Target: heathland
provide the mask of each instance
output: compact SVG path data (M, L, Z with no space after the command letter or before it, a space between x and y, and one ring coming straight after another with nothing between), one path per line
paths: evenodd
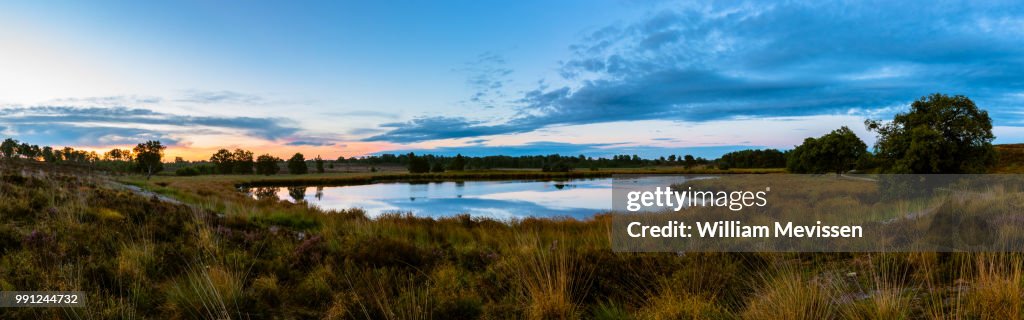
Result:
M602 214L588 220L532 219L497 221L466 216L432 219L396 214L370 220L359 210L328 211L283 201L251 199L234 186L253 176L179 177L108 176L78 168L14 160L4 163L0 223L0 290L84 290L89 295L88 307L77 309L5 309L9 317L144 318L530 318L665 319L690 318L923 318L970 317L1021 318L1024 289L1024 255L1000 253L877 253L849 254L751 253L614 253L609 240L610 219ZM124 188L124 184L138 186L181 202L169 202ZM366 178L356 174L334 174L339 178ZM537 171L501 174L541 174Z
M536 170L452 167L457 158L447 158L438 173L397 173L392 166L350 161L343 165L365 165L363 172L332 172L329 167L316 174L205 174L198 169L180 176L155 174L162 168L160 143L141 143L130 160L98 160L96 156L65 149L50 161L40 148L5 148L0 171L0 290L84 290L88 303L84 308L11 308L0 310L1 318L189 318L456 319L762 319L1023 318L1024 307L1024 256L1020 253L619 253L612 251L610 214L598 214L585 220L528 218L503 221L460 215L435 219L392 213L371 219L360 209L325 210L302 203L253 198L237 189L239 185L332 184L365 183L397 179L437 179L564 178L622 173L767 173L785 177L784 172L847 172L852 169L879 172L932 173L1021 172L1020 146L991 146L991 121L963 97L933 96L915 103L911 112L896 117L893 125L876 125L883 138L873 154L842 128L819 138L810 138L789 152L744 152L700 165L693 157L649 160L634 168L603 168L599 159L558 157ZM978 130L982 148L946 152L956 145L937 132L928 116L963 107L975 113L966 127ZM815 185L792 184L792 193L807 194L806 207L823 211L866 205L857 197L844 198L842 202L815 200L828 192ZM1020 190L1003 190L977 200L1024 204ZM409 169L436 171L437 164L410 156L405 159ZM294 156L288 170L305 171L305 158ZM262 169L277 172L279 159L268 156ZM233 172L239 160L233 152L229 162L216 162ZM845 192L871 192L862 180ZM249 170L253 169L252 153L239 152ZM1018 213L1024 208L1011 204L994 209ZM617 157L606 163L628 163L641 159ZM12 151L24 149L32 156L10 156ZM572 168L572 161L585 164L582 170Z

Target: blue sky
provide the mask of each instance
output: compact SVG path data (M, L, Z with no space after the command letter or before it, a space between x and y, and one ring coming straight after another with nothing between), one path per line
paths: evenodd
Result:
M1024 142L1024 5L1013 2L944 2L922 3L793 1L789 2L481 1L412 2L108 1L29 1L0 4L0 44L0 134L39 144L107 148L155 138L173 145L169 153L202 160L219 147L239 147L282 155L300 151L330 157L406 151L481 154L583 153L596 156L626 152L650 156L690 153L712 157L730 150L754 147L786 148L846 124L870 144L875 138L862 127L865 118L888 118L919 97L936 92L967 95L993 116L997 143Z

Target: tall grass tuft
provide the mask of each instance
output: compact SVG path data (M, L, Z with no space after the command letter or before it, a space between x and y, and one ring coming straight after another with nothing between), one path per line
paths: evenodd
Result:
M991 254L978 254L976 258L976 273L973 282L966 295L966 305L970 316L982 319L1019 319L1024 318L1024 279L1022 275L1022 259L1020 255Z
M901 254L881 254L876 256L868 255L866 264L853 272L846 274L843 283L846 294L840 298L842 317L849 319L907 319L912 318L917 294L910 283L912 271Z
M678 284L665 282L659 293L649 298L649 302L638 311L637 318L655 320L682 319L733 319L737 317L706 295L696 294L679 289Z
M833 293L837 290L834 281L830 277L822 276L813 277L806 274L801 270L789 263L783 262L774 270L763 270L760 274L761 287L753 295L742 315L746 319L827 319L836 318L839 314L837 307L833 300Z
M200 319L230 319L233 315L238 314L237 303L243 293L243 278L236 273L219 266L214 266L198 264L190 267L187 273L174 281L167 292L169 302L175 310L191 318Z
M582 263L578 253L569 248L560 247L558 239L545 243L535 233L517 236L518 242L515 246L515 256L512 264L523 293L527 299L526 316L532 319L578 319L582 314L580 303L590 284L592 267Z

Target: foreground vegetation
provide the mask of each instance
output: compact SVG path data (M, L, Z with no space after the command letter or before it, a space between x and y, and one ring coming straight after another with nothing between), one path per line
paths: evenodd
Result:
M231 183L172 177L129 177L127 181L184 201L180 205L138 195L101 176L40 164L7 162L3 170L0 197L0 290L82 290L88 293L89 306L77 309L4 309L4 318L62 317L83 318L235 318L420 319L591 318L599 319L772 318L944 318L948 317L1017 318L1024 316L1020 297L1024 294L1024 258L1019 254L723 254L640 254L614 253L610 248L608 216L599 215L587 221L530 219L503 222L460 216L436 220L393 214L369 221L360 210L329 211L272 200L256 201L237 192Z
M10 140L0 144L0 260L0 290L81 290L88 294L85 308L23 308L2 310L1 318L193 318L454 319L695 319L968 318L1015 319L1024 318L1024 253L615 253L610 240L611 216L602 213L586 220L530 218L503 222L464 215L436 219L391 213L371 220L359 209L331 211L274 199L255 200L238 190L238 185L348 184L400 179L553 179L635 173L778 173L785 169L735 169L740 167L782 164L779 151L733 153L727 163L686 165L693 157L670 157L657 168L566 170L556 162L541 171L459 170L432 173L406 174L376 172L330 173L316 157L316 174L254 176L252 154L238 149L215 171L226 175L146 177L105 173L160 172L162 147L156 140L103 157L70 149L40 148ZM952 163L933 151L949 151L946 135L926 128L933 116L958 116L957 110L978 111L969 100L934 95L915 104L913 112L886 126L871 122L883 137L878 158L866 157L866 146L842 128L802 145L792 167L807 172L840 172L867 164L884 172L1019 172L1019 147L997 148L991 152L990 121L982 111L967 119L981 149L959 152ZM829 212L862 205L855 197L826 202L816 198L829 192L813 184L796 184L793 193L806 196L806 209ZM307 160L295 154L289 173L305 173ZM1022 199L1019 190L1003 190L998 199ZM266 169L274 172L279 159L265 154ZM1018 200L1001 212L1021 212ZM622 156L611 160L626 163L639 158Z

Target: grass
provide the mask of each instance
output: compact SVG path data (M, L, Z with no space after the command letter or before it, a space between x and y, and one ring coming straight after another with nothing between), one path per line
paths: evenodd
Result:
M1022 318L1022 255L1017 253L819 253L616 253L611 250L609 215L599 215L587 220L529 218L504 222L464 216L433 219L394 214L370 220L359 210L328 211L282 201L250 199L233 186L241 180L233 176L139 178L128 176L116 178L184 202L174 205L117 188L108 177L75 170L6 163L0 173L0 290L82 290L88 294L89 306L76 309L3 309L2 318L179 318L476 319L682 319L843 318ZM822 208L837 208L849 204L821 202ZM330 179L363 175L329 174ZM827 189L808 197L827 197Z
M993 171L996 173L1020 173L1024 172L1024 144L1004 144L1002 145L996 145L995 147L997 154L997 163L995 168Z

